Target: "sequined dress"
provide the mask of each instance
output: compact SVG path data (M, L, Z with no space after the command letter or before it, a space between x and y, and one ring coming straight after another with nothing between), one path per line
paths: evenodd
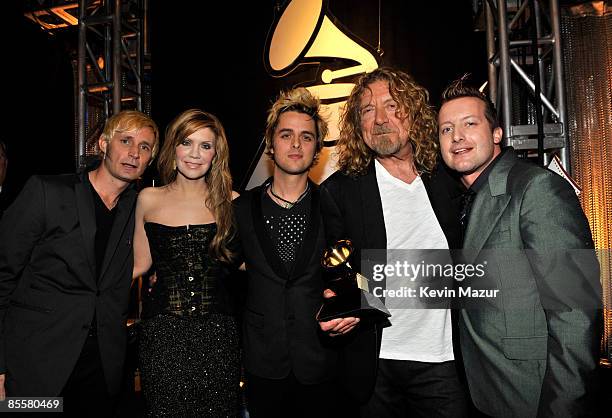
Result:
M235 417L238 405L240 366L237 325L229 307L229 297L225 291L224 282L227 278L221 265L208 255L208 247L216 231L216 224L210 224L173 227L147 222L145 226L157 279L150 293L145 296L139 341L139 357L142 387L148 416L203 417Z

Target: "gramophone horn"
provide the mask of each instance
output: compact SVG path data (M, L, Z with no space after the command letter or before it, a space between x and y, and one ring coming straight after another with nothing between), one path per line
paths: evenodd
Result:
M343 58L357 62L357 65L333 71L326 68L321 75L323 83L330 83L335 79L361 73L369 72L378 67L375 57L366 49L340 29L324 11L323 0L294 0L289 3L276 23L268 44L268 63L270 72L276 76L282 76L290 72L298 65L308 61L315 62L319 58Z
M339 266L343 264L348 264L348 259L353 252L353 248L352 244L350 240L341 240L336 242L333 246L325 250L322 259L322 265L327 268L334 268Z

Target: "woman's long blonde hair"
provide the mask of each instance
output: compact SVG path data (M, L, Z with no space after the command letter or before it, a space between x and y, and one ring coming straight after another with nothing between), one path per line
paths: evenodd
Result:
M361 120L361 97L364 92L369 89L369 85L377 81L386 81L389 85L389 92L398 105L398 112L410 122L410 134L409 141L413 149L413 156L416 169L419 174L431 172L437 163L438 155L437 128L437 120L435 111L429 104L429 93L406 73L388 68L378 68L360 78L353 89L347 101L345 110L340 119L340 136L337 144L338 164L339 170L350 176L357 176L365 173L375 154L366 144L362 135Z
M228 241L232 238L235 232L233 226L232 191L232 180L229 168L229 152L227 139L224 128L216 116L198 109L189 109L178 115L170 124L166 130L164 143L161 150L158 161L158 168L163 184L167 185L176 180L177 173L176 168L176 147L188 136L201 129L208 128L212 130L215 135L215 154L210 167L203 179L208 185L209 193L205 202L206 206L212 213L216 221L217 231L212 241L209 249L212 256L224 262L230 262L235 255L227 248Z

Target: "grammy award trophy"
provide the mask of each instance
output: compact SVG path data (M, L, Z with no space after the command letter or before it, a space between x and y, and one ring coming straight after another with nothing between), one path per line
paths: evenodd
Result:
M349 258L353 252L353 246L350 240L346 239L337 241L334 245L324 251L321 262L327 272L328 280L326 284L335 294L335 296L325 300L316 316L317 321L326 321L337 318L350 317L374 317L375 320L388 318L390 314L382 302L368 291L367 279L359 273L354 271L349 262Z

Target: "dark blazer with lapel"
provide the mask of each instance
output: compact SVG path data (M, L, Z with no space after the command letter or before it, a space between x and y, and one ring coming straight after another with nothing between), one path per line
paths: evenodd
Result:
M247 371L261 377L273 379L285 378L292 371L299 381L306 384L318 383L328 379L335 374L336 350L329 345L329 338L319 331L315 316L321 305L324 285L321 275L321 257L325 241L319 206L319 190L312 182L310 221L292 271L287 271L277 254L264 224L261 202L262 196L266 189L265 185L246 192L235 200L235 211L248 277L246 304L244 315L244 364Z
M14 190L10 183L5 182L2 186L2 191L0 191L0 220L4 211L9 207L13 200L15 196L13 192Z
M9 396L55 396L60 393L75 365L87 336L95 311L100 354L109 392L114 395L119 390L126 347L126 323L129 291L133 266L132 243L136 191L130 188L121 195L100 274L96 272L94 249L96 226L93 197L84 177L85 171L82 175L35 176L30 179L12 206L5 213L0 224L0 371L7 373L6 387Z
M571 186L558 175L517 158L512 149L508 150L495 165L475 198L470 214L464 245L467 262L487 262L488 278L500 292L499 296L474 309L462 309L460 324L462 350L471 394L476 406L488 415L505 417L518 416L588 416L589 393L594 383L598 355L597 306L600 297L599 270L588 223Z
M354 245L353 266L358 271L361 266L361 249L386 249L387 241L382 204L373 161L363 176L351 177L337 171L321 184L322 210L328 245L340 239L351 239ZM378 356L382 329L377 325L359 328L351 335L346 336L347 343L343 358L343 375L350 393L361 403L368 400L373 389L376 376ZM451 248L459 248L461 241L461 231L456 208L457 197L460 193L460 187L441 164L429 175L425 174L421 176L433 209ZM373 264L386 263L386 260L372 261Z
M7 194L6 192L0 192L0 220L5 210L9 205L8 201Z

